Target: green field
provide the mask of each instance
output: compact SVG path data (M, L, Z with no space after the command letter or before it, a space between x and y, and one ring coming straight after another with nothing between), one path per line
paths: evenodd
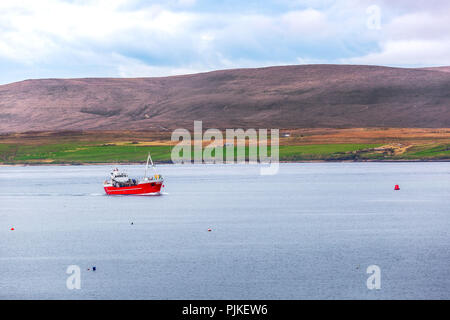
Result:
M450 159L450 144L441 144L439 145L434 145L416 146L410 149L405 156L406 159L425 159L429 158L438 159Z
M355 152L380 146L379 144L318 144L316 145L292 146L280 146L280 160L285 161L294 161L317 160L347 160L352 159L352 152Z
M0 162L5 163L69 163L73 164L82 163L139 162L145 161L149 150L155 162L166 162L170 160L171 146L155 146L147 147L132 145L101 145L103 144L94 145L74 143L64 143L66 144L36 145L27 146L25 145L6 145L0 146Z
M132 143L116 145L99 142L80 142L75 141L56 144L34 145L0 144L0 164L46 164L50 163L59 164L109 163L133 163L146 161L146 154L150 151L155 162L164 163L171 163L172 146L166 145L143 146L136 143ZM310 145L281 145L279 151L280 161L342 160L450 160L450 144L444 144L438 145L434 144L415 146L409 149L404 154L398 155L374 152L373 148L379 147L381 144L314 144ZM248 146L245 154L248 158ZM222 152L226 157L226 149Z

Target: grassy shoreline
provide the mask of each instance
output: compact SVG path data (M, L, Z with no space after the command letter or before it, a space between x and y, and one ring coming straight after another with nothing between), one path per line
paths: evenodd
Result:
M172 146L142 146L128 145L114 146L110 145L106 146L93 145L89 146L69 145L22 146L12 145L3 145L0 151L0 165L45 165L58 164L77 165L100 164L141 164L145 162L147 152L151 152L155 163L172 163L171 158ZM450 144L436 145L414 146L399 154L391 145L369 144L315 144L302 146L283 145L279 147L279 162L340 162L345 161L350 162L367 161L378 162L395 161L450 161ZM246 146L246 158L248 161L249 148ZM224 160L226 156L226 151L223 147ZM192 151L190 159L194 159Z
M389 161L450 161L450 129L446 128L442 129L375 129L371 128L341 129L291 129L289 137L280 137L279 158L280 162L307 162L374 161L378 162ZM0 136L0 165L77 165L100 164L140 164L144 163L147 153L151 151L154 163L171 163L171 152L176 142L172 142L168 133L152 132L99 132L77 133L47 133L14 134ZM246 146L246 156L248 157L250 147ZM222 148L225 157L227 148ZM205 142L204 147L209 144Z
M289 164L300 163L428 163L432 162L433 163L450 162L450 159L443 160L327 160L293 161L279 161L279 163ZM109 163L58 163L27 163L5 164L0 164L0 167L36 167L49 166L47 167L56 166L96 166L135 165L144 165L146 162L135 162L117 163L113 162ZM174 163L170 162L155 162L155 165L175 165Z

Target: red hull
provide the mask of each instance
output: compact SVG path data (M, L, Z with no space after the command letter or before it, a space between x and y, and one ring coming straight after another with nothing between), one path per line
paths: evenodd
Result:
M158 193L160 192L163 181L157 182L151 182L141 183L137 185L133 186L122 187L104 186L105 192L109 195L138 195Z

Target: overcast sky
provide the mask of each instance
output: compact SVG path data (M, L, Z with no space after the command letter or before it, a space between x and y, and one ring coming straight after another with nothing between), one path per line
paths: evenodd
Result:
M32 78L111 77L136 77L173 75L221 69L293 64L333 63L344 64L370 64L405 67L450 65L450 1L366 0L333 1L329 0L280 0L264 1L242 0L217 1L209 0L178 0L156 1L121 0L0 0L0 84Z

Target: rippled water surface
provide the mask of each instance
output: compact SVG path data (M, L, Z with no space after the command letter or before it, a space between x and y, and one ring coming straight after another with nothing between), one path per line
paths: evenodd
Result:
M261 177L258 166L232 165L158 166L165 179L164 195L158 196L105 196L101 185L110 172L111 166L72 166L0 167L0 298L13 299L309 299L378 299L382 298L407 299L450 299L450 163L311 163L307 164L282 164L278 175ZM68 290L66 286L68 265L78 265L81 269L81 290ZM381 290L368 290L366 267L377 264L381 270ZM143 166L123 166L132 177L143 175ZM393 191L395 183L400 185L401 191Z

